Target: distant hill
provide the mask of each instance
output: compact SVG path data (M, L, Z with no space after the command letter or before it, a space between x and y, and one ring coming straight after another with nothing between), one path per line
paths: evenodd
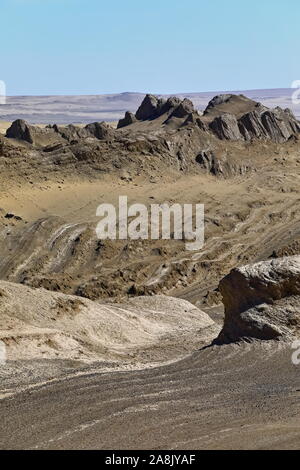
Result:
M116 121L124 116L125 111L130 111L135 112L145 95L144 93L126 92L118 94L92 95L72 96L25 96L7 97L7 105L0 105L0 120L5 121L12 121L18 118L21 118L31 123L51 124L56 123L60 124L67 123L86 123L94 121ZM296 106L292 104L292 88L276 89L233 91L223 91L191 93L179 93L171 95L159 95L164 97L173 96L177 96L181 98L188 98L193 101L196 108L201 111L205 108L209 100L220 93L224 93L243 94L250 98L261 102L268 107L280 106L283 108L291 108L297 117L300 119L300 105Z

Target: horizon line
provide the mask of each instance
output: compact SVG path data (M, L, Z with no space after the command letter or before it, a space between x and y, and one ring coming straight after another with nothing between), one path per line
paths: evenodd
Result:
M241 89L215 90L203 91L183 92L163 93L144 91L146 92L138 91L131 91L115 92L103 93L69 94L60 93L56 94L35 94L37 95L29 94L23 94L7 95L7 98L24 97L38 97L75 96L107 96L112 95L133 94L146 95L148 94L160 96L174 95L195 94L202 94L225 93L230 93L247 92L280 90L284 90L295 89L291 87L277 87L275 88L249 88Z

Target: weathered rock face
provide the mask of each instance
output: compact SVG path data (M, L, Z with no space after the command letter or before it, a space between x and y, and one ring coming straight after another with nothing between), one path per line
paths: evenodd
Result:
M261 104L242 95L225 94L214 97L209 103L201 119L192 102L187 99L181 100L175 96L166 100L157 98L153 95L147 94L135 115L127 112L124 118L119 121L118 128L124 127L138 121L154 120L166 114L164 124L178 125L178 119L184 120L178 127L195 125L208 133L212 133L221 140L238 141L264 140L279 143L283 143L292 138L296 139L300 131L300 124L290 110L284 110L278 107L272 110L267 108Z
M191 125L195 125L204 131L209 131L209 129L206 123L204 123L202 119L200 117L197 111L192 111L194 112L189 113L186 119L183 124L183 126Z
M160 106L160 101L156 96L149 94L147 94L144 99L137 111L135 117L139 120L145 120L157 117L158 113L158 110Z
M85 126L84 130L89 134L94 137L100 140L111 139L114 137L114 129L104 122L95 122Z
M278 109L263 111L262 113L257 109L243 115L238 119L232 114L225 114L215 118L210 124L210 128L220 139L233 140L238 140L242 139L248 141L255 139L262 140L270 140L274 142L281 143L285 142L300 132L300 124L292 114L290 110L284 110L277 108Z
M284 142L288 140L292 135L300 132L300 125L289 109L284 111L279 107L272 111L267 111L262 114L262 123L268 134L271 139L276 142Z
M181 103L181 102L180 98L176 97L171 97L166 100L161 100L162 102L160 111L162 115L163 114L172 110L179 106ZM189 101L188 99L187 101Z
M172 117L184 118L185 117L192 113L193 113L194 109L193 103L189 100L188 99L184 99L174 110L172 114Z
M218 156L212 151L208 150L199 153L196 157L196 162L204 169L209 173L213 175L227 178L236 175L241 175L246 173L253 170L252 169L251 165L245 162L244 163L237 161L228 161L226 154L222 154Z
M19 119L14 121L9 129L7 129L6 136L8 138L12 138L30 143L38 147L43 147L54 143L62 140L60 136L55 132L54 126L48 126L44 128L28 124L26 121Z
M238 122L241 133L243 135L244 139L248 141L254 139L267 139L268 137L267 131L264 127L262 122L260 113L256 111L253 111L246 114L240 118Z
M87 137L87 133L82 129L78 127L71 124L67 126L57 126L56 124L52 126L52 129L64 139L70 142L73 141L77 140L84 137Z
M26 121L19 119L15 121L14 121L6 133L6 137L10 138L14 138L19 140L23 140L29 142L29 143L33 143L32 128Z
M233 95L227 94L214 97L209 103L204 112L205 119L209 121L209 127L219 139L226 140L243 140L247 141L256 140L270 140L274 142L281 143L285 142L300 133L300 124L289 109L284 110L279 107L271 110L261 104L250 99L242 95Z
M257 102L252 100L243 95L228 94L216 95L209 103L207 107L204 111L204 116L219 116L223 114L228 113L234 114L237 118L244 114L253 110L258 106L262 106Z
M89 124L84 127L81 127L70 124L66 126L49 125L45 128L41 128L37 126L30 125L26 122L22 120L18 120L13 122L11 126L6 133L6 137L25 141L31 144L43 147L52 146L53 144L66 141L71 142L92 137L102 140L111 140L114 136L114 129L104 122L96 122Z
M227 103L231 100L234 95L230 94L222 94L216 96L210 100L203 114L205 115L209 113L212 109L222 104Z
M287 140L291 136L291 132L287 127L283 119L280 118L279 113L277 116L275 112L267 111L262 116L262 123L270 139L276 142L283 142Z
M127 111L124 118L119 120L117 127L118 129L124 127L125 127L137 121L137 119L134 114L128 111Z
M164 99L158 99L157 97L148 94L145 97L135 115L135 118L142 121L147 120L154 119L164 114L168 113L170 117L184 118L195 111L193 104L190 100L186 99L182 100L176 97L171 97L166 100ZM126 119L126 114L124 120L121 120L123 125Z
M278 339L291 339L300 335L300 256L292 256L245 266L232 270L221 282L219 287L225 307L225 317L224 326L216 342L220 344L239 340L243 338L255 338L263 340Z
M241 133L245 140L259 139L270 140L280 143L285 142L294 135L300 132L300 125L290 110L283 110L279 107L274 110L268 110L261 113L258 111L254 111L246 114L240 118L238 122Z
M220 161L212 151L203 151L198 154L196 158L196 162L199 164L210 173L214 175L218 175L223 174L224 169L223 166L223 162Z
M234 115L226 113L219 117L217 117L211 122L210 127L213 131L220 139L233 140L239 140L243 139L243 138L240 132L238 123L237 119Z

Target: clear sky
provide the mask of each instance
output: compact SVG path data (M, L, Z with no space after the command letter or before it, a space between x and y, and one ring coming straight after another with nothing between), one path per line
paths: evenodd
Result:
M0 0L1 25L0 30L1 45L0 79L6 82L8 95L77 94L97 94L130 91L161 93L190 92L268 88L286 88L295 80L300 79L300 0L80 0Z

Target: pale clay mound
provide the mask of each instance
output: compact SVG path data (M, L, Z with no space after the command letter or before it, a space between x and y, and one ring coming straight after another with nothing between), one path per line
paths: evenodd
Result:
M220 289L225 307L225 318L224 325L217 342L230 342L239 340L243 338L253 338L265 340L278 339L290 340L300 336L300 256L292 256L262 262L233 269L220 283Z
M172 360L210 342L218 334L219 328L205 313L186 301L163 296L136 298L123 304L102 304L85 299L47 291L43 289L35 289L12 283L0 281L0 339L7 345L7 356L9 360L30 359L73 359L107 361L133 361L137 364L154 361Z

